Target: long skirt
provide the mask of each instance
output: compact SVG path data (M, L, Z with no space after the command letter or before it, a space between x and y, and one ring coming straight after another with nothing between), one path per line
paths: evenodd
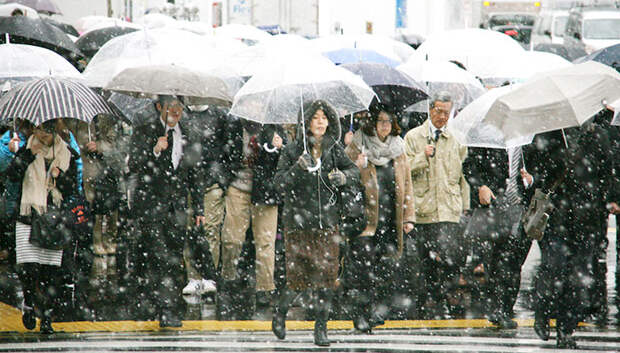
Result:
M295 291L302 291L306 289L335 288L339 269L339 242L340 236L337 228L325 230L299 231L285 232L286 260L286 275L288 288Z
M54 266L61 266L63 250L51 250L42 248L32 245L29 241L31 226L20 222L16 222L15 232L16 250L16 264L29 263L35 263Z

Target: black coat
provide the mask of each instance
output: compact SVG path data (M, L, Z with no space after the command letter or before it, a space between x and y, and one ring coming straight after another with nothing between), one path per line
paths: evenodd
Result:
M563 179L551 197L555 209L551 215L545 237L550 236L560 237L576 249L591 247L604 228L607 213L606 206L614 181L613 175L614 157L610 154L611 144L608 131L601 125L592 121L579 128L565 129L568 148L566 147L560 130L536 136L533 147L537 149L536 166L541 176L536 184L544 190L550 190L558 179Z
M322 140L321 168L313 173L300 167L298 160L304 151L302 124L298 124L298 134L295 142L286 146L282 152L278 165L275 180L277 188L281 192L283 204L282 219L284 228L288 231L328 229L337 226L340 220L340 209L337 201L338 193L338 188L331 185L328 175L333 169L338 169L346 175L346 183L350 185L358 185L360 176L359 170L346 154L343 147L339 142L340 134L340 123L335 112L325 112L329 120L329 126ZM308 110L305 114L307 128L309 125L309 118L313 116L314 112ZM311 149L311 139L309 138L309 149Z
M204 185L198 179L198 169L201 165L202 157L202 147L198 139L190 133L183 123L179 123L183 138L186 142L183 147L183 154L176 170L172 167L172 144L157 157L152 153L159 137L164 136L166 130L158 118L151 123L137 127L132 136L130 148L129 165L129 172L137 177L137 184L133 196L133 211L139 216L150 216L157 217L160 212L183 211L189 209L187 197L191 192L192 197L194 214L203 214L203 208L202 203L204 191Z
M262 125L256 135L259 148L258 155L253 167L252 190L251 200L253 204L271 205L275 205L280 203L279 193L274 185L274 178L280 155L280 150L273 151L274 147L271 144L275 132L282 137L286 144L286 138L283 129L278 125ZM226 187L235 179L235 173L245 168L243 149L243 124L241 119L230 117L226 130L225 143L223 148L225 165L224 173L226 173ZM268 149L273 152L267 152Z

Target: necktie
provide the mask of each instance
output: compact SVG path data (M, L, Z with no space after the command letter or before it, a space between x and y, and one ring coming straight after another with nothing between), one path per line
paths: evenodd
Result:
M249 153L246 159L248 167L252 168L254 165L258 156L259 147L258 145L258 141L256 137L256 135L252 135L249 140L248 145L249 149Z
M435 131L435 141L438 141L439 138L442 132L442 131L438 129L436 130Z
M507 180L506 192L505 192L507 200L509 204L518 204L521 202L521 198L519 194L518 185L518 179L520 172L522 150L521 146L517 147L511 148L508 149L509 169L509 177Z

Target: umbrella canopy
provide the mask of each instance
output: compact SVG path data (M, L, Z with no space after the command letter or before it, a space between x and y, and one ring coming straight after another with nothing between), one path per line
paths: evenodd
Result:
M333 51L345 48L352 49L358 49L371 50L391 59L399 61L406 61L409 57L415 53L415 50L406 44L388 37L376 35L364 34L362 35L335 35L322 37L311 40L309 44L316 52L324 52Z
M50 0L0 0L0 4L17 3L34 9L40 13L49 14L47 15L58 14L62 14L61 10L54 1Z
M460 29L447 31L430 36L420 46L416 51L416 56L430 60L440 60L445 61L456 60L465 66L467 70L477 76L482 77L488 75L489 66L498 60L504 60L504 58L522 53L524 50L518 42L505 34L490 30L478 29Z
M222 26L215 28L215 35L221 37L236 39L244 41L247 44L253 45L270 39L271 35L267 32L250 25L236 24L227 24Z
M477 98L481 96L486 91L479 80L475 76L452 63L447 61L425 60L419 60L417 57L410 60L405 64L398 66L397 69L407 74L414 79L427 85L429 94L440 91L447 91L451 93L453 97L453 101L456 109L460 110ZM413 111L427 112L427 103L425 102Z
M150 65L148 66L134 67L125 69L115 76L104 88L122 93L156 95L172 95L203 99L204 104L230 105L232 98L228 92L228 87L223 79L201 72L191 70L173 65Z
M428 97L426 92L426 88L405 73L397 70L385 64L373 63L356 63L352 64L344 64L340 66L360 76L375 92L379 101L384 104L400 111L413 104Z
M0 120L4 119L19 118L28 120L37 126L49 120L60 118L74 118L89 123L97 114L113 114L112 110L98 94L83 84L73 79L46 77L20 85L10 91L0 99Z
M506 82L522 82L538 73L572 66L572 63L558 55L550 53L534 51L524 51L524 52L505 57L501 60L490 63L486 70L486 74L480 77L485 85L495 87L503 85Z
M75 27L70 24L62 22L56 21L55 19L49 18L43 18L43 21L60 29L65 33L72 36L77 37L80 35Z
M112 26L114 27L106 27L92 30L79 37L75 43L85 56L90 58L94 56L99 49L107 42L113 38L118 37L118 36L136 31L137 29L129 27Z
M468 108L476 102L465 108L457 117L456 122L470 114L476 116L477 124L488 126L502 134L505 141L514 141L534 134L581 125L597 113L604 107L602 101L612 102L620 99L620 74L608 66L595 62L587 62L574 66L543 73L505 94L499 96L489 105L478 105L486 109L477 110L473 106L470 113ZM479 146L491 141L497 140L497 136L477 136ZM475 131L492 131L478 126Z
M342 64L366 62L386 64L392 67L395 67L401 64L399 61L382 55L373 50L350 48L343 48L336 50L322 53L333 62L338 65Z
M78 19L75 24L75 27L80 34L84 34L89 31L94 30L99 28L112 27L129 27L138 29L142 29L142 26L116 18L107 17L103 16L86 16Z
M611 46L598 50L594 52L589 55L577 59L574 63L580 63L592 60L592 61L596 61L601 63L612 67L620 71L620 44L616 44Z
M165 29L142 30L122 35L112 39L103 45L88 64L83 74L88 85L92 87L104 87L115 76L124 69L147 65L167 65L172 64L194 70L205 71L222 61L218 52L214 49L214 41L208 37L181 30Z
M61 30L54 26L48 24L41 19L33 19L23 16L13 16L9 17L0 17L0 34L9 34L9 41L13 43L29 44L44 47L54 51L64 56L69 56L72 60L82 56L82 54L71 39ZM5 35L0 35L0 41L5 42Z
M257 122L267 124L296 123L299 111L305 103L321 99L331 104L341 117L359 111L366 110L375 95L371 88L359 77L348 71L336 66L327 59L319 55L276 55L266 58L263 62L263 70L255 74L241 89L236 95L230 113Z
M35 46L19 44L2 44L0 47L0 61L3 63L0 66L0 82L7 81L23 81L24 79L51 76L56 76L69 77L77 79L81 79L81 73L65 59L54 52L47 49Z
M0 16L11 16L14 10L20 10L24 16L26 16L30 18L37 19L40 17L37 11L27 6L22 5L14 2L9 2L0 5Z

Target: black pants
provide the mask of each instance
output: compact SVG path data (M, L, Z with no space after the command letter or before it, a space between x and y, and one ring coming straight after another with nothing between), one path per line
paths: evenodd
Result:
M513 316L513 307L516 301L520 286L521 278L521 268L525 261L531 247L532 241L520 227L518 236L509 238L491 245L488 256L483 262L487 271L489 281L488 292L489 305L490 313L496 313Z
M144 306L148 312L147 316L155 318L164 311L170 311L174 314L181 316L184 311L184 302L182 298L182 289L185 284L185 274L183 262L183 249L187 234L187 213L183 211L177 211L148 218L144 217L139 222L140 236L135 247L136 257L140 263L136 270L140 285L138 289L139 306Z
M539 242L542 254L541 265L535 279L535 299L537 312L544 318L551 318L555 316L557 320L557 330L569 334L573 332L577 326L578 322L582 320L589 301L589 297L583 279L589 277L588 268L592 260L592 250L586 247L577 249L561 237L548 234Z
M33 263L18 264L18 273L20 281L22 285L24 297L24 305L34 308L36 315L40 318L46 317L51 318L52 313L56 302L57 294L60 291L59 284L61 282L60 267Z
M440 222L442 223L420 224L416 224L416 231L415 231L422 270L422 279L424 289L421 294L420 303L426 303L428 299L432 299L437 304L445 303L449 292L458 286L458 282L462 267L464 267L468 250L462 238L462 229L458 223Z

